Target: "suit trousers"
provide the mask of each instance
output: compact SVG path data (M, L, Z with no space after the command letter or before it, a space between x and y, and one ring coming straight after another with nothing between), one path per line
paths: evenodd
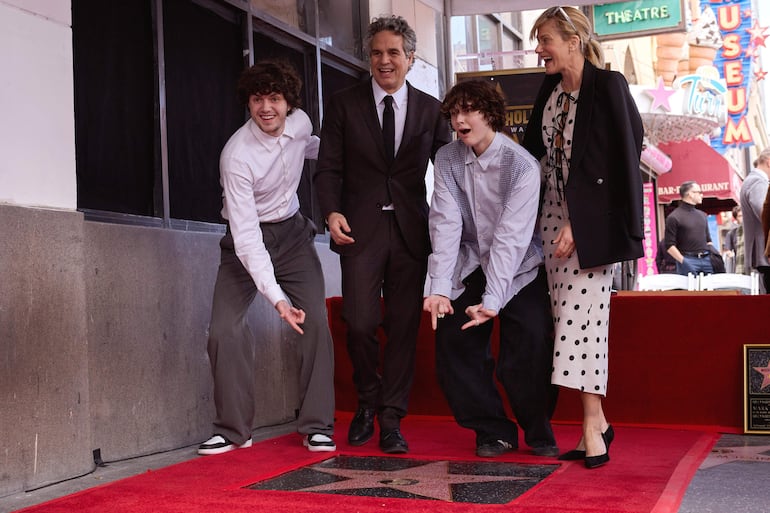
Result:
M500 343L497 365L492 355L490 340L493 328L492 321L461 331L461 326L469 320L464 310L469 306L479 304L486 285L486 280L480 267L464 280L466 289L453 303L454 313L439 320L436 335L436 368L439 382L458 424L475 431L477 445L497 440L508 441L517 447L517 425L508 418L494 379L495 372L507 395L513 413L525 433L525 441L531 447L556 445L550 422L556 403L558 388L550 383L553 353L553 323L548 296L545 270L541 267L535 280L526 286L504 306L498 314L500 326Z
M370 243L358 253L341 257L343 304L343 317L347 325L347 345L353 368L353 381L356 387L360 406L377 409L381 431L389 431L399 427L400 421L407 413L409 394L413 383L417 337L422 313L422 304L427 258L416 258L408 251L392 211L384 211ZM377 333L382 325L386 340L380 363L380 345Z
M299 213L286 221L261 224L264 243L270 256L277 281L293 305L305 311L306 319L302 327L304 335L296 334L300 362L299 366L298 387L300 397L297 430L301 434L319 433L332 435L334 421L333 344L329 329L322 269L314 244L315 227L312 222ZM256 393L267 394L270 390L255 390L255 346L276 335L275 329L268 325L258 327L254 337L247 322L247 312L258 291L251 277L235 253L230 229L220 241L221 259L215 286L208 344L208 352L213 375L216 412L213 431L240 445L252 436Z

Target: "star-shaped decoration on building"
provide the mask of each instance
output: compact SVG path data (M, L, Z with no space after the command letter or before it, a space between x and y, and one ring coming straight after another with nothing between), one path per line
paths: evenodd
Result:
M761 69L758 69L760 70L754 72L755 78L758 81L765 79L765 78L768 73L768 72Z
M758 20L755 20L753 26L746 31L750 33L750 43L755 46L761 45L764 46L765 44L765 40L768 36L765 34L769 27L763 27L759 26Z
M766 366L762 367L753 367L753 370L760 373L763 377L763 381L760 386L760 390L762 390L769 386L770 386L770 361Z
M701 470L710 468L735 461L746 461L766 463L770 463L770 445L765 445L749 446L727 447L721 447L714 448L707 458L703 462L699 468Z
M671 95L672 95L676 92L672 89L666 90L664 82L662 77L658 77L657 87L654 89L647 89L643 91L654 99L650 108L650 112L654 112L657 107L662 107L669 112L671 111L669 100Z
M750 58L755 62L758 60L759 56L759 49L758 47L753 45L748 45L744 53L745 58Z
M743 11L742 16L745 18L751 18L753 13L751 8L748 8Z

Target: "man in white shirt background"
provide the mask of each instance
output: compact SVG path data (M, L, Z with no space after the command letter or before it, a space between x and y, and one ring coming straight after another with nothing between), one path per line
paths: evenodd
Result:
M333 345L328 326L323 273L313 242L317 227L300 213L297 191L305 159L317 159L319 139L311 134L312 124L306 113L299 109L301 81L295 70L284 62L262 61L244 71L238 82L238 97L248 108L251 117L227 142L220 157L220 176L223 193L222 216L228 221L227 232L220 242L221 260L214 291L208 350L214 381L214 399L216 410L212 437L198 447L199 454L215 454L250 446L255 404L255 385L254 338L246 320L246 312L258 292L274 306L281 318L299 333L300 369L297 429L310 451L333 451L337 449L332 438L334 417ZM266 336L265 327L257 327L256 343Z

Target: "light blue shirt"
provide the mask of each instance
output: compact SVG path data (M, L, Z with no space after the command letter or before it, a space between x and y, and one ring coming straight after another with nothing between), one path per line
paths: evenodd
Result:
M542 244L535 228L539 202L540 180L540 165L525 149L503 134L497 133L489 147L478 157L462 141L455 141L441 148L437 154L434 173L435 183L429 218L429 226L433 252L429 257L428 272L431 280L430 293L456 299L464 290L462 280L481 266L487 282L482 301L484 307L498 312L525 286L535 279L539 266L543 261Z

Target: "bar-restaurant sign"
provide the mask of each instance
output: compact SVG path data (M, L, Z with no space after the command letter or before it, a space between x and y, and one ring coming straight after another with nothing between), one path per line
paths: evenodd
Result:
M603 40L652 35L660 33L672 32L685 30L685 17L684 0L638 0L613 3L601 4L591 6L590 11L595 37L599 40Z

